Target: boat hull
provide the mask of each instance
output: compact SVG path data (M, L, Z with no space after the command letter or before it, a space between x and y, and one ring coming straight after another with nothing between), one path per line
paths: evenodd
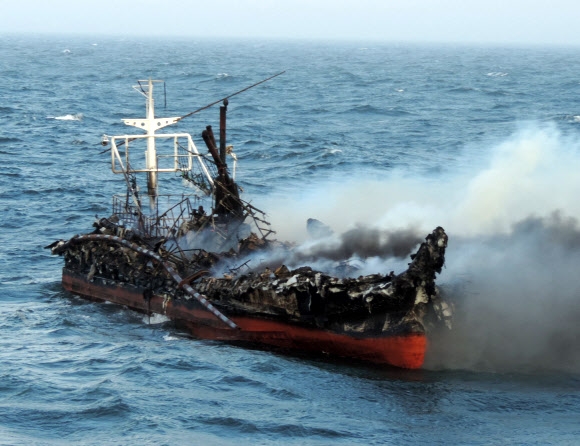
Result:
M361 334L354 335L307 327L288 322L245 315L227 315L240 329L231 329L195 300L167 299L156 295L148 296L144 289L131 285L95 277L90 281L86 276L64 268L62 282L65 290L92 300L106 301L125 306L141 312L162 314L186 327L191 334L202 339L221 340L233 342L244 342L302 352L327 354L331 356L349 358L377 364L386 364L398 367L412 369L420 368L423 364L427 346L427 339L424 333L367 335Z

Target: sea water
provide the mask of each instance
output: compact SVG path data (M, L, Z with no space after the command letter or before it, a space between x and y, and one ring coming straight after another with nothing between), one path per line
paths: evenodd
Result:
M577 48L444 46L343 42L184 40L4 35L0 42L0 208L0 309L0 444L216 444L577 444L580 440L580 278L579 186L580 150L580 53ZM156 97L157 116L181 116L286 69L285 74L230 99L227 136L239 160L236 175L247 199L268 213L278 238L307 244L306 218L318 218L340 234L353 228L413 231L423 237L439 224L450 235L446 266L437 279L444 296L454 303L456 316L452 331L433 334L424 370L410 371L244 349L218 342L191 339L160 315L151 319L116 305L91 303L64 292L59 284L63 260L42 247L90 230L94 218L111 214L111 194L124 192L123 179L110 173L110 156L100 144L101 134L127 134L121 119L144 117L144 98L130 88L139 79L163 79L166 93ZM180 121L175 130L192 133L202 149L200 134L206 125L218 125L218 111L215 107ZM403 269L406 260L377 257L362 258L368 273Z

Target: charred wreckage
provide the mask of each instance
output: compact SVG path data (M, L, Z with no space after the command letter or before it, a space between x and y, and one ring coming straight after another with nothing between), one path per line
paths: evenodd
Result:
M184 118L155 118L153 88L157 80L140 81L136 89L146 97L146 118L124 119L125 124L145 130L145 134L103 137L103 145L111 145L112 172L123 175L127 186L126 194L113 197L113 215L95 220L93 232L54 242L49 247L53 253L64 257L62 284L65 289L86 298L120 304L145 313L166 315L199 338L240 342L303 352L320 353L406 368L422 367L427 347L427 331L432 326L450 324L452 309L440 296L434 280L444 264L447 236L441 227L436 228L419 246L406 271L399 274L373 274L355 278L318 271L306 266L289 269L286 264L292 253L292 246L272 239L274 233L263 212L241 198L235 179L236 157L231 146L226 145L226 115L229 96L221 101L219 147L210 125L201 133L211 158L199 152L188 133L156 133L161 129ZM195 193L161 194L157 177L168 173L167 188L173 191L184 184L195 188ZM139 144L146 145L145 160L131 155ZM147 194L141 194L138 180L146 181ZM225 162L229 155L234 161L233 173Z

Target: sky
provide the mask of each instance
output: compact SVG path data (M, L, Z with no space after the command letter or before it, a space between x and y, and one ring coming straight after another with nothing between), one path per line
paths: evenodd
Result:
M0 33L33 33L137 36L153 36L271 39L336 40L435 43L554 45L580 45L580 1L566 0L302 0L25 0L0 0Z

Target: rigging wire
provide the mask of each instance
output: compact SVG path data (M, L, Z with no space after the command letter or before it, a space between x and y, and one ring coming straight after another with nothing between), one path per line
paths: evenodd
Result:
M216 101L213 102L207 105L176 119L176 123L181 120L206 109L216 104L248 90L254 87L272 79L285 73L287 71L285 70L256 83L236 92Z
M184 119L197 113L213 106L220 102L224 101L230 98L246 91L256 86L266 82L285 73L287 71L285 70L278 73L240 90L223 98L213 102L207 105L197 109L180 117L176 118L174 124ZM99 153L101 154L105 153L112 149L108 148ZM145 93L139 81L138 81L140 89ZM117 145L119 147L126 143L124 141ZM166 106L166 92L165 94L165 108ZM165 91L165 81L164 83L164 93ZM130 142L134 139L130 139L129 142Z

